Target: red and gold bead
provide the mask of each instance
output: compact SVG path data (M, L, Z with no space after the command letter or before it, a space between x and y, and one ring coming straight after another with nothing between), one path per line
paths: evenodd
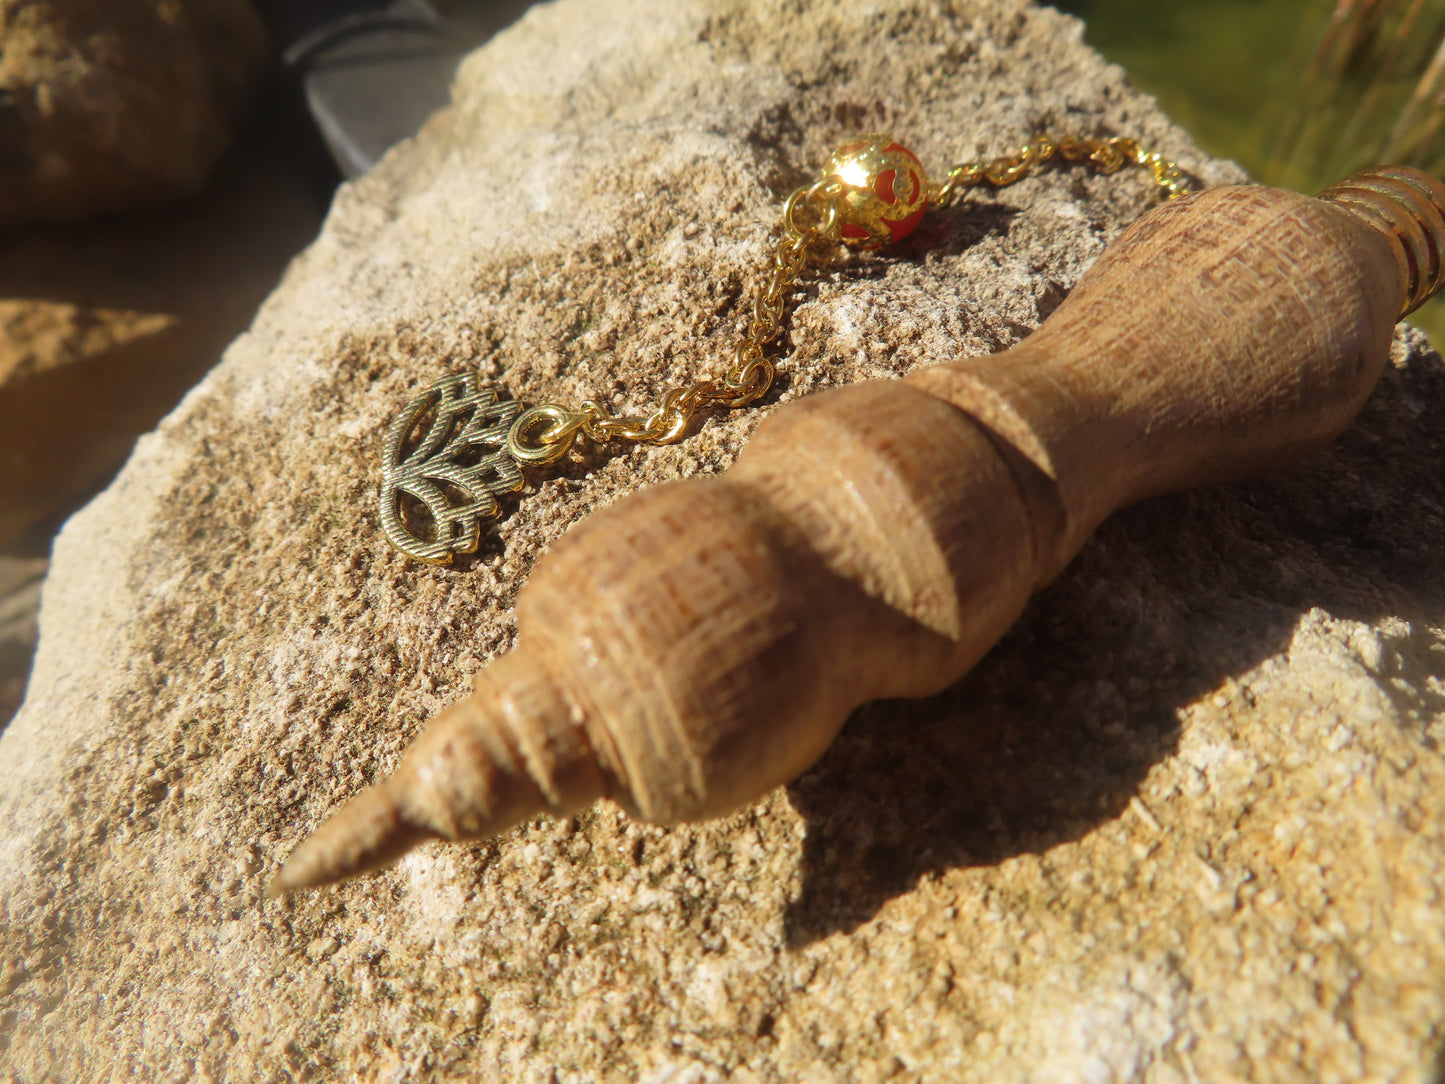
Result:
M837 147L822 170L823 177L836 177L843 186L836 203L842 240L852 246L876 247L898 241L911 232L921 219L928 205L929 185L925 172L916 155L887 135L866 134Z

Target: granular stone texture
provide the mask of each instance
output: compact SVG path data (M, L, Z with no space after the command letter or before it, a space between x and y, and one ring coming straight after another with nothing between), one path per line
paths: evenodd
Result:
M538 8L463 65L451 108L339 198L325 229L224 359L57 541L29 700L0 743L0 1054L14 1080L981 1081L1430 1081L1445 1033L1445 759L1445 425L1445 369L1418 333L1401 331L1378 394L1337 444L1303 465L1249 484L1153 501L1116 516L968 679L934 700L866 706L812 771L753 807L713 823L667 828L634 823L606 804L564 823L539 820L481 846L424 846L381 875L277 902L262 899L263 884L298 840L357 789L388 771L431 714L465 694L469 676L511 645L510 603L534 562L571 523L643 484L725 468L769 408L815 390L1011 345L1048 314L1107 242L1156 200L1144 176L1048 172L930 219L897 251L831 266L805 281L789 322L783 386L762 408L714 418L678 445L585 454L530 484L478 556L449 569L406 563L380 538L372 505L387 418L425 381L474 366L526 401L603 398L630 409L719 365L742 328L785 196L849 129L889 128L930 164L1003 151L1034 130L1137 133L1206 184L1239 180L1237 169L1208 159L1082 44L1077 22L1016 0L845 2L569 0Z
M0 7L0 209L0 228L24 223L66 221L157 204L196 192L231 141L235 122L266 62L268 43L263 26L247 0L9 0Z

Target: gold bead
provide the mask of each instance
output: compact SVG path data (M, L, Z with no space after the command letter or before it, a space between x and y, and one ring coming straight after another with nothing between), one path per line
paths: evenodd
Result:
M836 203L842 239L848 244L863 247L876 247L897 241L908 234L920 221L928 203L929 185L924 168L913 153L887 135L866 134L837 147L822 170L823 177L836 177L843 186Z

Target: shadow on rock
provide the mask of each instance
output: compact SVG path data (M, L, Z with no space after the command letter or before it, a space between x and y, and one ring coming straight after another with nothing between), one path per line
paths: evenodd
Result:
M950 690L928 701L873 703L860 710L816 767L789 787L790 800L808 822L802 862L803 892L787 913L787 937L795 946L853 929L872 918L887 900L944 871L1036 853L1079 838L1122 813L1151 768L1177 751L1181 709L1288 647L1302 615L1317 607L1336 617L1371 623L1389 615L1439 625L1445 617L1445 430L1437 423L1445 409L1445 365L1430 353L1403 368L1390 368L1358 421L1334 445L1300 465L1253 482L1145 502L1110 519L1060 579L1035 599L1019 623L976 669ZM1439 658L1417 659L1406 648L1395 665L1424 708L1445 709L1424 678L1442 668Z

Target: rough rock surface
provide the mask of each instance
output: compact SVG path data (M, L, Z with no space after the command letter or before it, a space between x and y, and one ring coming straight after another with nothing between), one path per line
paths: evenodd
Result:
M1081 44L1078 23L1016 0L846 2L573 0L536 10L463 66L453 108L339 199L326 229L224 360L57 541L30 698L0 744L0 1027L15 1080L164 1080L1118 1081L1430 1079L1445 1017L1445 759L1444 368L1417 333L1402 333L1378 395L1335 447L1301 467L1251 484L1154 501L1116 517L971 677L938 699L864 708L816 768L753 808L709 825L651 828L605 806L567 823L536 822L481 847L427 846L370 880L275 903L261 900L263 882L303 833L394 761L430 714L464 694L468 676L510 643L509 603L533 562L574 520L640 484L725 467L766 408L713 420L681 445L590 456L529 487L484 554L455 570L406 564L378 537L371 504L386 419L420 382L475 364L527 399L612 395L631 406L715 363L738 328L783 197L845 129L890 126L930 163L1005 147L1036 127L1140 133L1210 183L1232 180ZM902 250L813 276L798 299L781 399L1015 341L1043 318L1107 241L1153 200L1143 177L1050 173L932 220Z
M233 124L265 62L268 38L248 0L9 0L0 11L0 227L39 221L60 221L155 204L195 192L232 139Z

